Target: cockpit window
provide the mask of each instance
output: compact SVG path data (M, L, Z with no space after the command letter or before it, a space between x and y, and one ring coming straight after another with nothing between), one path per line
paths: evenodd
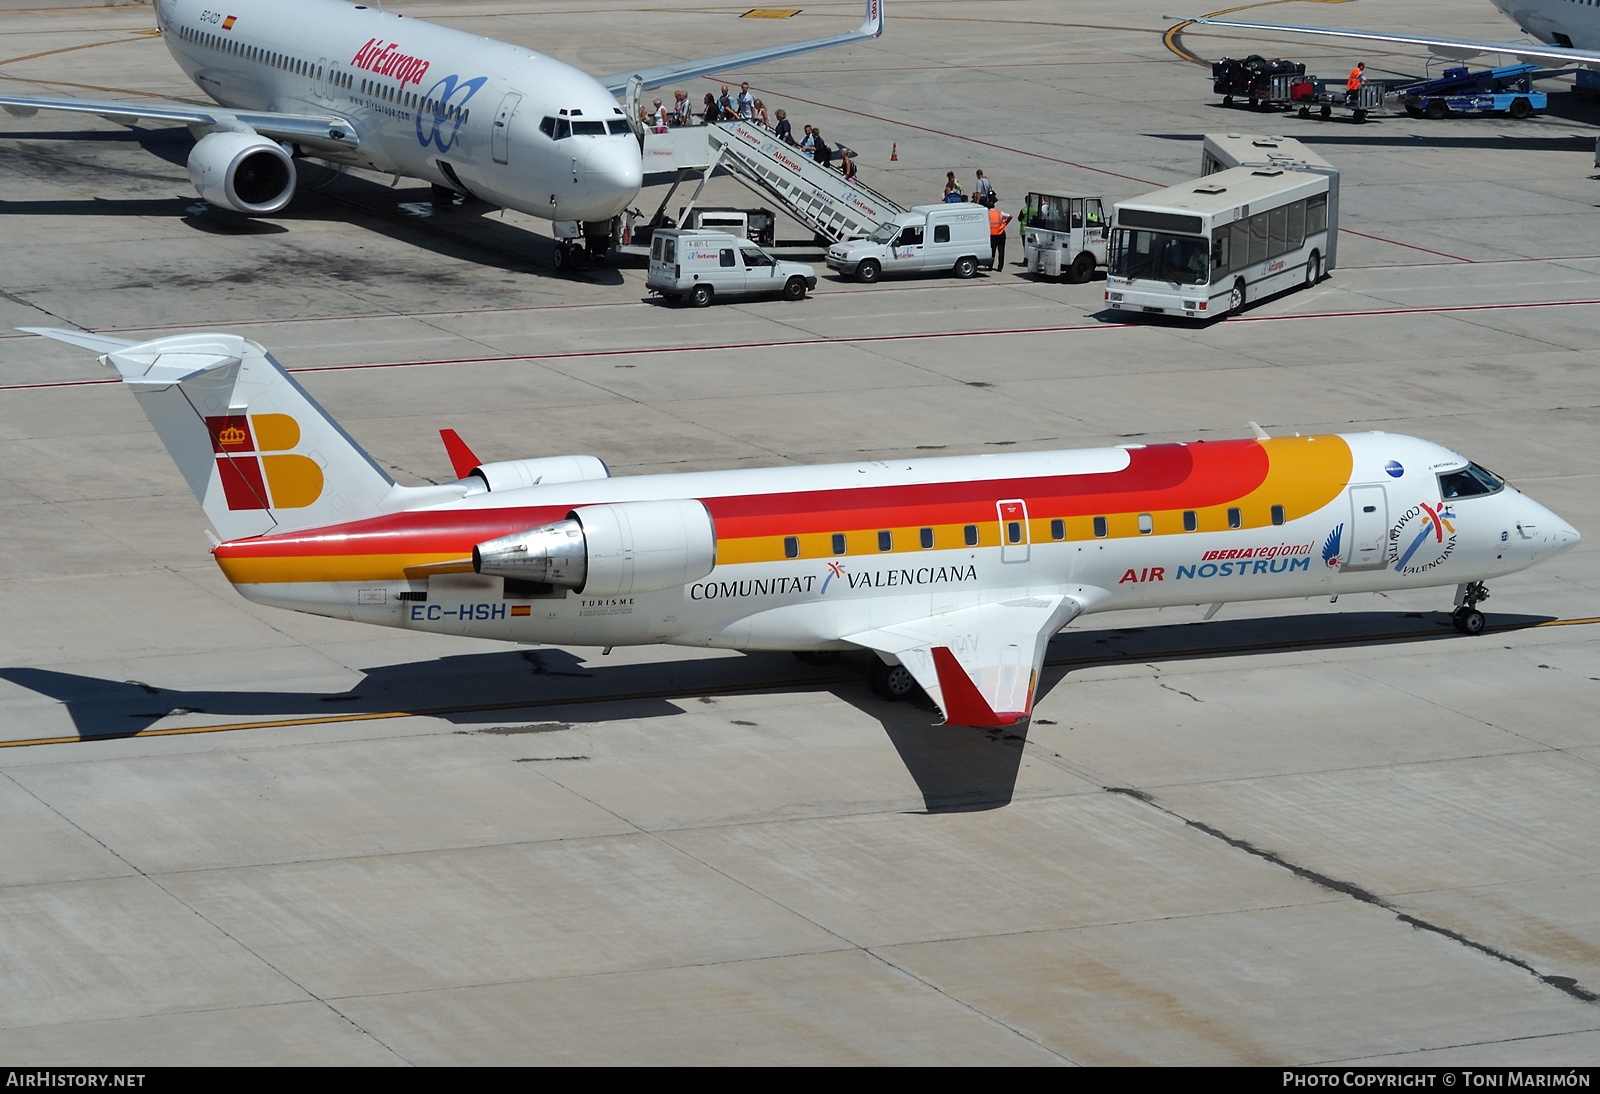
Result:
M1465 468L1439 474L1440 491L1442 500L1449 500L1497 493L1504 488L1504 480L1493 473L1470 462Z
M606 127L603 121L591 121L580 120L572 122L572 132L574 136L589 135L606 135Z
M548 136L555 140L560 140L570 135L568 118L546 117L541 122L539 128Z

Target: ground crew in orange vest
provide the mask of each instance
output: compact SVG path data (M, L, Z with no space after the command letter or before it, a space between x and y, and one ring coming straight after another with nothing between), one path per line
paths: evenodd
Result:
M1347 91L1350 101L1354 102L1364 79L1364 62L1360 62L1351 72L1347 80Z
M997 206L989 210L991 237L991 257L990 268L998 270L1004 267L1006 237L1006 229L1013 218L1008 214L1003 213Z

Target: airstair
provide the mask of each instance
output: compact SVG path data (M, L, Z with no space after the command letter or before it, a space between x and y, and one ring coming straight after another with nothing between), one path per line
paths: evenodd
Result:
M820 236L834 242L865 237L905 209L860 183L846 180L840 171L816 163L797 148L781 141L770 131L756 123L739 120L704 126L710 161L687 207L692 209L706 181L719 166L725 167L740 183L777 201L790 216Z

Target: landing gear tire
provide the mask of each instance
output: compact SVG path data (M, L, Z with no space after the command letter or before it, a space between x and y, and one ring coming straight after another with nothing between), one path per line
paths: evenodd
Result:
M858 265L855 276L858 283L871 284L878 281L881 273L881 267L877 261L869 259L863 261Z
M1088 252L1081 252L1072 262L1068 270L1066 280L1070 283L1079 284L1088 282L1093 276L1096 263L1093 255Z
M570 246L563 242L557 244L553 255L552 264L554 269L559 272L568 271L572 266L573 258Z
M1246 301L1246 288L1242 279L1236 280L1230 292L1229 301L1229 310L1236 312L1242 310Z
M978 268L977 260L970 256L964 256L956 262L953 271L957 278L968 279L976 275Z
M713 292L709 286L702 284L694 286L689 295L690 304L697 308L705 308L712 302Z
M875 660L869 676L869 685L874 693L881 698L892 701L906 701L914 695L918 687L915 679L903 664L889 665L879 660Z
M1474 608L1463 607L1455 610L1451 617L1454 628L1462 634L1471 636L1480 634L1485 629L1486 621L1483 613Z
M792 301L802 300L806 296L807 288L804 278L797 276L793 276L785 283L783 294L784 299Z

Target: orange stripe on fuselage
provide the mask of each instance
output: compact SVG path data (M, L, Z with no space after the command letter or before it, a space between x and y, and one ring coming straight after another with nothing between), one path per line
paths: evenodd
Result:
M1283 505L1290 521L1322 508L1347 487L1353 462L1348 445L1338 436L1148 446L1129 450L1129 466L1116 472L704 498L716 525L719 565L784 560L784 537L796 536L802 558L833 557L831 535L845 533L850 554L878 554L878 531L892 532L893 552L920 551L920 528L934 529L935 549L965 548L965 526L977 525L980 548L1000 544L997 501L1020 499L1027 505L1030 542L1051 541L1051 522L1062 520L1067 541L1093 538L1093 518L1105 516L1111 539L1138 535L1138 514L1151 513L1156 535L1183 534L1182 512L1195 510L1201 532L1226 530L1228 508L1240 508L1243 528L1270 526L1270 506ZM234 583L401 581L407 568L463 558L482 541L564 519L567 506L403 512L334 527L225 543L213 552L226 576Z

